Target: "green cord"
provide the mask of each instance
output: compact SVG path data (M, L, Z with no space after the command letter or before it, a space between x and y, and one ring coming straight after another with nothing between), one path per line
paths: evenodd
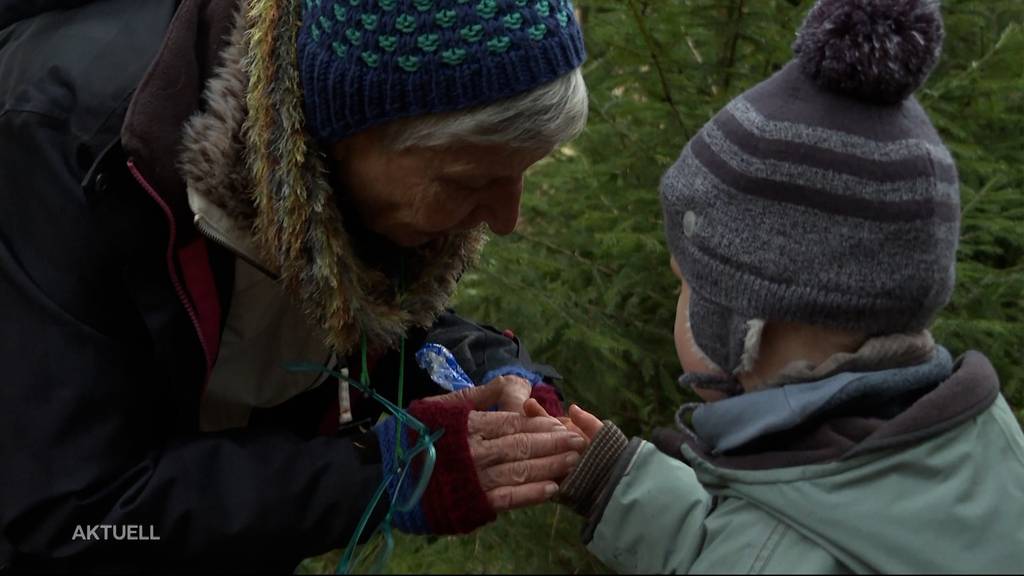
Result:
M418 440L412 448L405 452L396 470L398 479L390 503L389 511L377 529L385 537L385 548L376 566L383 567L390 555L393 545L391 534L390 522L393 509L404 513L414 508L424 494L432 474L436 460L435 444L444 432L443 428L433 432L417 419L361 382L355 380L340 372L326 368L322 365L307 363L296 363L286 366L290 372L307 372L324 373L347 382L373 400L381 404L398 420L418 432ZM387 476L378 487L365 510L337 566L336 573L347 574L350 569L355 548L372 514L386 490L388 481ZM413 467L410 463L422 453L423 462L417 482L412 494L405 502L397 502L400 489Z
M371 386L367 359L367 339L364 332L361 336L361 366L360 381L362 385L368 388Z
M404 394L404 377L405 339L403 335L400 342L400 356L398 382L397 403L400 407L404 404L403 400ZM396 439L395 462L397 467L402 456L402 420L396 418Z
M360 380L358 384L339 373L317 366L306 364L295 364L288 368L293 371L322 371L347 380L366 395L380 403L394 415L396 426L396 444L394 468L398 478L388 511L377 530L381 532L385 540L383 551L373 568L373 572L382 572L394 548L394 541L391 531L391 520L394 509L404 512L411 510L421 498L431 477L436 459L435 443L444 430L432 433L428 428L401 408L404 403L404 388L406 340L404 336L400 339L397 405L389 402L374 391L371 386L368 365L368 347L366 334L362 333L360 341L361 363ZM348 544L336 567L335 574L348 574L351 569L356 547L360 537L387 488L388 477L386 474L364 511ZM409 471L412 467L412 461L421 451L426 453L418 484L408 502L397 502L397 497ZM409 453L405 454L402 447L402 427L405 420L420 434L417 443ZM404 278L404 255L399 261L398 293L401 297Z
M403 335L400 341L400 351L398 382L397 399L398 406L403 406L404 391L405 337ZM402 456L402 424L400 419L396 419L396 439L395 462L397 468ZM404 288L404 254L400 254L399 261L398 287L397 291L400 299Z
M348 574L351 568L351 564L355 551L359 536L363 531L372 513L386 489L387 484L384 481L377 489L359 521L356 529L336 567L335 574ZM390 524L390 510L381 525Z

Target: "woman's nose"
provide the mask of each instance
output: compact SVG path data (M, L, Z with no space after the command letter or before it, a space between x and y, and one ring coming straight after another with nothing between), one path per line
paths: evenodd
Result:
M515 182L501 187L488 197L483 206L484 221L495 235L508 235L515 231L518 220L523 186L523 180L521 178Z

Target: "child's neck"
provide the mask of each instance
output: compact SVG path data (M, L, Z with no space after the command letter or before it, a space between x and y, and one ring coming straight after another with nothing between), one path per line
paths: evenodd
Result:
M737 376L746 391L756 390L775 380L778 375L788 366L794 362L803 361L818 365L837 353L853 353L862 345L866 338L863 334L851 331L783 322L767 323L762 332L758 356L753 369Z

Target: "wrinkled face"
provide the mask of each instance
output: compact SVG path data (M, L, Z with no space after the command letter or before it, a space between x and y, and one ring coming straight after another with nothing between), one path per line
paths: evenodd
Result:
M697 351L689 321L689 310L690 288L675 259L673 257L670 262L671 269L680 281L681 286L677 303L674 332L675 345L680 363L685 372L694 373L716 374L720 372L710 361Z
M506 235L514 231L517 224L525 171L550 153L552 149L528 150L496 145L469 145L440 148L412 148L396 151L386 144L379 130L367 130L336 144L330 149L348 200L355 207L367 228L404 247L419 246L451 233L469 230L484 222L495 234Z

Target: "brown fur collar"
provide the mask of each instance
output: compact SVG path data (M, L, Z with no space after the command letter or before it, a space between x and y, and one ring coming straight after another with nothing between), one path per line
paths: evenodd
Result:
M461 275L475 260L486 239L482 229L453 235L431 248L404 251L405 289L398 295L384 265L363 260L353 246L361 240L347 232L327 176L324 153L303 130L303 106L295 60L295 40L300 21L301 2L281 2L277 0L242 0L243 5L217 71L204 90L204 108L186 124L180 166L190 192L201 196L224 211L240 230L249 230L263 261L279 274L289 293L302 302L307 316L326 331L328 343L345 355L364 334L373 345L392 346L413 326L429 326L446 305ZM385 260L398 259L398 249L386 249L379 257Z

